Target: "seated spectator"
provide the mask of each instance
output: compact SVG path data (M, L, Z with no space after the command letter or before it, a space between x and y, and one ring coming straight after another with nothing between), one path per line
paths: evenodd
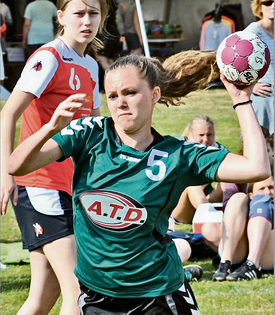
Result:
M223 199L222 201L223 205L224 217L223 224L217 223L205 223L202 227L202 234L206 243L212 250L217 252L220 242L222 238L222 230L226 228L227 235L234 235L235 238L239 233L242 226L241 222L243 218L247 217L248 209L247 202L244 200L248 199L243 194L247 195L247 184L221 183L221 187L223 192ZM261 126L264 137L266 142L266 146L270 164L272 176L273 176L274 166L274 135L270 135L268 129L265 127ZM243 193L238 195L234 197L235 201L234 202L240 206L233 210L229 213L225 213L225 209L227 209L227 203L232 196L238 193ZM230 243L231 237L227 236L229 240ZM236 220L236 216L240 217ZM235 215L235 211L237 212Z
M191 258L197 260L203 258L212 258L216 256L216 252L211 249L206 243L201 233L187 233L180 231L175 231L174 227L175 225L174 219L171 216L169 219L169 224L167 234L172 238L176 245L177 250L183 264L187 260Z
M221 256L221 260L217 270L213 276L213 281L219 281L228 280L235 281L244 279L249 280L261 277L261 269L267 271L273 272L274 264L274 231L273 227L274 197L274 184L273 177L270 177L265 180L258 182L249 184L248 191L248 195L242 192L238 192L231 197L227 203L226 208L223 225L223 232L219 247L219 252ZM250 197L250 204L247 202Z
M221 202L222 200L222 193L221 184L217 183L213 189L212 184L208 184L200 186L190 186L185 189L181 196L177 205L173 211L172 216L177 223L183 223L190 224L192 221L195 212L199 205L204 203ZM205 145L214 146L218 148L223 148L225 147L215 141L215 137L214 124L213 120L209 116L201 114L194 117L189 123L184 131L182 136L184 136L188 141L193 142L201 143Z
M274 176L274 134L271 135L266 138L266 143L267 151L268 155L271 168L272 176Z
M175 223L171 216L169 219L169 224L167 233L173 240L176 246L178 254L183 265L189 258L200 256L198 257L203 257L207 251L207 247L204 241L201 234L193 234L181 232L175 232L174 227ZM183 267L187 280L190 281L194 280L196 281L200 279L203 274L203 270L201 266L191 264L193 265L187 265Z

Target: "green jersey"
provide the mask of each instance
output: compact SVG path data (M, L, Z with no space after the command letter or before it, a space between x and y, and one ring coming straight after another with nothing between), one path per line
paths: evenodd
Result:
M205 184L214 180L217 169L228 151L189 142L169 136L162 137L152 128L152 132L157 140L145 151L139 151L116 141L113 129L112 118L90 117L72 121L70 125L53 137L63 150L65 158L72 157L75 167L73 183L74 228L77 245L77 264L75 272L80 281L89 288L99 293L115 297L152 297L164 295L174 292L181 286L184 280L182 265L173 241L166 235L169 216L176 205L183 190L188 186Z

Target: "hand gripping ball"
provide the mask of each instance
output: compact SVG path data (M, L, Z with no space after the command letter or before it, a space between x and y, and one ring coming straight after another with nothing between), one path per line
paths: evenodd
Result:
M228 80L238 85L249 85L257 81L265 75L270 63L270 52L266 44L261 40L259 36L247 31L239 31L228 36L222 41L217 50L217 55L216 55L218 67Z

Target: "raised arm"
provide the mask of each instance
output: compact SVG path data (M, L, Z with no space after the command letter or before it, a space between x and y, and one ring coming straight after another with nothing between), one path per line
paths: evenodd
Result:
M225 158L218 169L216 176L216 181L231 182L240 182L244 183L249 182L254 182L262 180L270 176L270 167L267 155L266 147L263 135L254 111L251 105L250 97L254 85L248 86L237 87L233 84L228 82L222 74L221 79L227 89L229 94L232 98L233 104L241 104L235 107L236 114L237 114L241 130L243 141L243 156L229 153Z
M85 103L89 101L85 98L85 94L76 94L69 97L58 106L49 123L45 124L41 129L21 143L14 151L8 159L7 170L9 174L20 176L31 172L37 169L45 166L63 157L63 152L59 146L51 137L69 124L73 117L75 112Z

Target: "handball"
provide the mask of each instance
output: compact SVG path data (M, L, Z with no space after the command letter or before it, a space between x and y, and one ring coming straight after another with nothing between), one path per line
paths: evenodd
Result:
M172 33L172 26L169 24L164 24L162 27L162 33L166 35L168 35Z
M145 24L145 31L147 35L150 34L150 28L149 24Z
M160 35L162 30L162 25L158 24L152 24L150 28L151 34L156 35Z
M182 28L180 24L174 24L173 27L173 33L178 34L180 34L182 32Z
M227 80L237 85L249 85L256 82L265 75L270 63L270 52L266 44L257 35L247 31L239 31L228 36L222 41L217 50L217 63L220 70L225 76Z

